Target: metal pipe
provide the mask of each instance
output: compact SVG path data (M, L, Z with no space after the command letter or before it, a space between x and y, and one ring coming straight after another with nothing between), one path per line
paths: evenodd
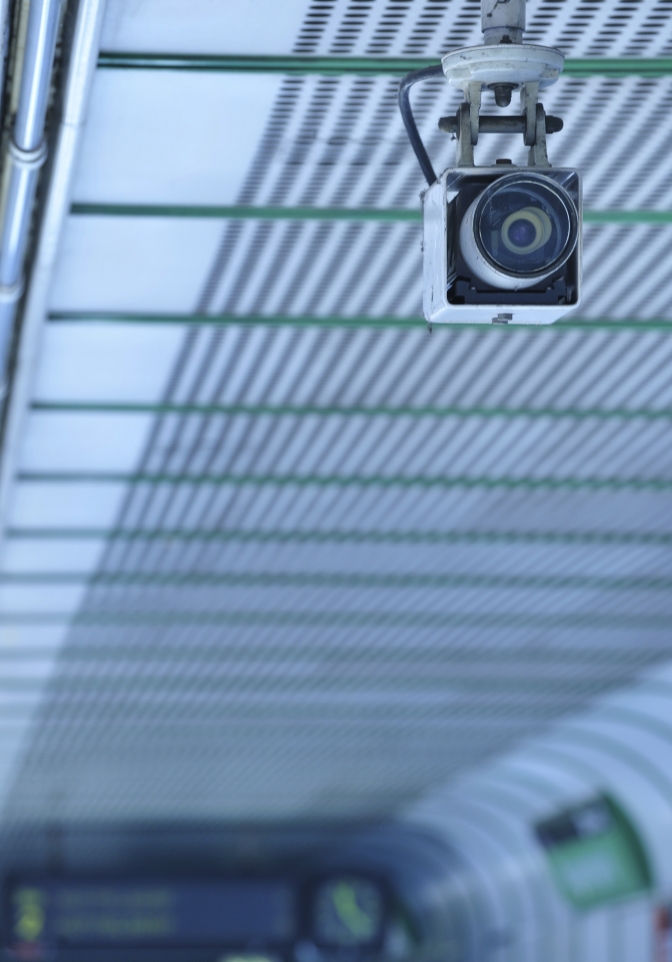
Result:
M16 118L5 161L6 188L0 228L0 394L6 393L6 368L17 305L23 291L23 268L40 169L46 158L46 145L44 141L44 128L52 75L61 5L61 0L31 0L29 12Z
M0 228L0 292L8 292L19 285L17 297L21 295L22 281L22 269L39 170L46 156L46 148L41 145L34 151L20 151L13 142L10 142L6 161L9 166L9 179L5 201L5 217Z
M39 147L43 139L45 119L49 95L60 13L61 0L31 0L29 13L18 106L13 135L14 144L23 151L32 151Z
M10 0L0 0L0 116L2 115L3 109L3 98L5 82L5 73L8 56L9 46L10 24Z
M71 201L71 183L76 153L85 118L87 105L100 44L100 34L106 0L77 0L74 12L74 29L66 56L66 72L62 105L54 140L53 160L50 166L44 208L41 215L35 253L28 282L10 394L7 404L0 461L0 534L4 528L20 447L24 432L48 301L49 291L61 235ZM0 331L13 322L13 315L9 322L0 294Z
M513 43L518 44L523 43L523 32L525 28L525 14L526 0L481 0L481 21L485 44Z

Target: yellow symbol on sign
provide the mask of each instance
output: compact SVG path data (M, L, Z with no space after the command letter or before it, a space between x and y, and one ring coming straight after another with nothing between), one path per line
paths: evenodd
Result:
M45 918L43 903L43 894L39 889L19 889L15 895L15 901L17 908L17 914L15 926L15 933L21 940L31 942L37 940L43 931Z
M373 937L376 931L376 921L360 907L357 901L357 894L354 887L346 882L339 882L333 890L333 903L339 918L353 936L360 940L364 941Z

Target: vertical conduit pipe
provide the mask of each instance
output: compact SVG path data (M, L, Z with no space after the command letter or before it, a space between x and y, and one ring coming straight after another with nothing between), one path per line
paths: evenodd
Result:
M525 27L526 0L481 0L481 21L485 44L498 44L504 42L519 44L523 42L523 34Z
M7 187L0 225L0 395L6 393L6 376L7 360L18 302L23 292L23 267L40 169L46 158L46 144L44 140L44 129L51 82L60 14L61 0L31 0L30 4L17 112L6 159Z
M78 147L86 118L86 112L100 45L100 37L105 8L105 0L69 0L72 4L72 34L65 37L63 95L53 137L53 154L36 241L34 258L31 265L11 381L11 392L7 400L0 452L0 557L4 546L2 537L14 482L18 453L24 434L45 321L51 283L62 231L70 207L72 175ZM0 793L0 815L2 810L2 797Z
M8 57L10 33L10 0L0 0L0 116L2 115L6 65Z

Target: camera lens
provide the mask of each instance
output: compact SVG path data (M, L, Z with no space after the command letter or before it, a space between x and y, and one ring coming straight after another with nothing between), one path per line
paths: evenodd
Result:
M473 202L464 217L460 232L461 247L467 263L481 279L492 285L512 289L532 286L559 269L575 248L578 236L578 218L575 204L564 189L550 178L538 174L516 173L498 178Z
M482 193L474 215L474 225L477 242L483 253L492 263L510 273L528 275L534 273L546 273L562 260L564 254L570 252L576 240L576 229L570 213L571 202L557 185L526 174L503 177Z
M552 223L545 211L530 207L513 213L508 216L502 225L501 236L504 246L514 253L527 254L537 250L545 244L550 239L552 232Z
M540 233L537 226L530 218L525 218L518 214L514 214L509 225L505 224L502 233L502 238L504 243L510 250L527 251L535 248L539 246L539 237Z

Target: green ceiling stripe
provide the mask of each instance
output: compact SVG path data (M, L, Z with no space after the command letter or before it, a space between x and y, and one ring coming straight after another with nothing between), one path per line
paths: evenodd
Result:
M395 208L295 207L239 205L227 206L199 205L141 204L106 203L72 203L71 210L72 215L129 217L290 220L404 222L421 222L422 214L420 208ZM584 221L591 223L642 223L663 224L672 223L672 211L640 210L584 210Z
M476 747L483 750L483 736L479 729L492 723L488 720L480 723L469 717L447 717L442 713L437 715L423 715L416 719L411 715L404 718L403 728L384 717L373 718L363 731L361 717L352 717L347 726L359 726L357 743L378 744L382 732L394 734L396 741L413 742L423 739L429 733L436 738L445 738L445 729L448 724L465 731L464 737L460 738L461 754L473 753ZM153 749L164 742L172 750L180 737L189 728L189 738L196 731L199 737L211 735L214 727L218 745L239 743L241 731L248 740L258 740L268 745L268 713L260 713L259 719L245 710L249 706L244 706L234 714L218 715L204 721L180 717L180 725L151 734ZM23 730L18 727L32 716L34 701L28 701L24 709L21 705L16 712L10 707L9 712L0 713L0 744L15 745ZM326 744L342 745L342 727L346 724L342 707L329 706L329 712L323 722L313 714L310 719L311 730L317 725L321 726L320 738ZM305 717L291 716L284 707L273 719L274 732L282 725L282 743L304 744L308 739L305 733ZM79 713L70 709L64 719L65 726L73 723L84 724L89 720L90 703L81 701ZM512 719L507 716L500 719L499 726L506 725L508 733L517 727L529 731L529 722L524 719ZM115 736L115 747L126 746L137 749L137 735L129 734L126 728L124 742ZM477 728L477 743L471 742L471 731ZM148 722L143 718L143 733L147 732ZM255 726L256 720L264 728ZM224 716L227 724L222 726Z
M672 578L655 577L537 576L437 574L292 573L275 572L169 572L152 572L50 572L0 573L0 584L28 584L51 585L87 583L93 585L113 586L199 587L293 587L385 589L437 589L482 587L486 588L571 590L672 591Z
M58 311L49 314L49 322L87 323L196 325L215 326L283 327L287 326L303 328L378 328L413 329L426 332L426 322L420 316L410 317L314 316L263 315L167 314L129 312L129 313L101 311ZM498 329L506 325L491 325ZM489 330L490 325L480 325ZM672 320L668 326L672 329Z
M266 719L277 719L284 726L309 718L312 723L322 725L335 722L350 726L353 722L344 718L345 713L361 720L364 713L388 730L398 730L400 719L417 727L424 723L445 724L449 721L458 722L461 728L492 728L493 717L503 724L514 725L517 718L547 721L561 710L575 709L589 698L605 692L596 686L587 687L574 696L570 692L560 691L555 698L550 691L541 690L549 704L540 708L538 699L528 690L521 691L513 687L507 690L476 692L453 690L443 699L423 703L422 695L410 703L391 692L384 702L376 704L378 692L374 692L371 701L347 701L335 693L331 698L323 696L321 704L315 700L285 695L270 699L267 692L257 698L230 698L231 692L221 686L212 685L203 695L210 695L210 716L220 722L226 720L227 728L222 737L226 737L230 723L240 725L245 717L249 722L263 724ZM100 693L107 693L109 688L89 681L88 688L83 684L75 690L90 696L83 699L62 699L58 720L62 723L79 719L85 723L90 720L91 704L96 702ZM23 704L14 700L0 716L9 719L35 705L35 693L27 684L17 694L23 696ZM158 690L175 695L175 681L166 688L138 682L136 690L128 697L142 699L143 694ZM112 717L116 726L119 722L119 702L111 706L97 706L96 722ZM185 722L199 728L206 727L200 718L188 719L180 712L180 722L173 727L183 734ZM126 702L123 683L111 688ZM166 741L174 745L176 736L174 731L165 735ZM61 680L58 691L70 689ZM143 719L143 735L149 722ZM365 737L372 737L371 729L367 728ZM390 717L390 707L394 707L394 717ZM267 730L264 736L267 742L270 734Z
M408 647L407 641L397 636L385 639L384 643L367 649L366 656L362 657L361 643L358 638L325 637L318 648L310 640L278 646L274 643L253 641L237 636L228 640L224 651L213 638L194 639L187 648L182 641L163 638L158 656L156 647L139 645L124 636L115 639L113 647L102 648L85 639L68 641L68 660L93 664L115 663L120 660L147 664L170 657L170 663L180 668L183 663L193 664L195 653L211 651L216 646L218 665L230 665L243 655L249 663L262 656L266 664L281 665L303 663L325 667L334 663L342 667L344 659L352 659L351 664L366 665L367 669L379 665L386 669L403 666L417 667L418 646ZM521 649L482 647L473 644L446 649L444 639L436 638L429 643L422 643L423 666L436 664L445 670L448 661L452 677L460 678L463 671L478 672L479 677L501 673L503 669L518 676L538 677L539 671L583 681L587 678L586 671L600 670L599 681L608 684L627 677L633 665L641 666L642 661L653 661L665 653L659 645L648 647L637 646L636 658L615 657L613 643L588 649L581 640L573 645L566 640L555 646L527 644ZM55 657L54 646L21 645L20 652L0 647L0 661L23 661L35 657ZM605 673L605 659L611 669Z
M221 327L291 327L306 328L415 330L424 336L427 330L426 321L421 317L330 316L205 314L185 314L97 311L57 311L49 313L49 321L53 323L100 323L138 325L199 325ZM534 333L583 330L588 331L600 330L645 332L649 331L672 332L672 320L658 319L593 319L571 318L551 325L526 325L484 324L436 325L433 330L453 331L468 328L485 333L490 331Z
M477 488L507 490L579 490L602 491L608 490L657 491L672 491L672 478L558 477L472 477L355 475L279 475L179 474L78 471L22 471L17 474L18 481L34 483L73 483L96 484L100 483L193 485L250 486L344 487L457 488L472 489Z
M99 56L98 67L104 69L181 70L233 73L242 72L336 76L345 75L401 75L407 72L436 64L439 57L363 57L276 55L215 55L152 53L113 51L102 51ZM581 78L594 76L611 77L660 77L672 74L672 57L654 58L569 58L565 60L564 75Z
M215 55L152 53L113 51L100 51L97 67L104 69L181 70L192 71L211 71L229 73L247 72L258 73L333 75L400 75L419 68L436 64L438 58L392 57L364 57L277 55Z
M492 726L492 719L508 727L525 720L529 723L548 720L559 711L574 708L584 699L598 693L594 687L581 692L578 698L562 691L555 699L550 692L542 691L550 705L540 710L538 698L529 700L515 690L499 692L484 692L479 699L468 691L447 691L444 698L423 705L423 693L418 693L418 701L406 702L395 692L384 693L389 697L381 702L375 689L367 703L366 692L354 692L359 701L343 698L344 691L322 694L322 702L295 693L264 692L257 698L250 698L246 692L241 699L231 697L231 691L213 682L198 688L209 701L199 711L220 723L226 722L226 729L221 736L217 733L217 743L228 738L228 725L247 719L253 723L273 720L273 730L259 733L266 743L277 734L276 719L284 726L301 720L324 725L328 718L332 724L344 724L345 713L360 720L364 718L386 731L395 733L395 740L422 737L422 732L399 732L398 721L444 725L453 719L466 730ZM58 722L49 721L50 726L76 721L85 725L91 721L91 705L103 694L116 695L121 701L96 706L95 719L98 725L111 721L117 731L120 724L119 710L129 706L146 705L143 695L158 692L175 697L175 680L171 681L122 679L117 683L97 684L91 680L59 679L59 691L65 695L59 706ZM167 743L174 747L187 722L204 728L200 718L190 719L181 709L179 725L175 725L172 732L165 733L165 723L157 727ZM33 688L29 684L20 686L24 704L34 704ZM74 700L67 697L71 691L90 696ZM365 741L375 737L368 726L362 737ZM487 718L478 717L489 697ZM149 723L143 717L143 737ZM232 741L240 745L240 730ZM11 717L15 712L10 709L2 714ZM131 743L137 750L138 734ZM193 697L195 687L186 689ZM306 736L305 729L297 735ZM281 744L285 747L284 731ZM25 706L18 704L18 712ZM247 735L246 726L241 734Z
M149 731L153 748L164 743L172 750L187 733L185 741L194 737L211 737L215 731L218 745L239 743L241 733L248 739L259 739L268 746L269 740L268 721L273 720L273 737L280 729L283 746L291 740L292 744L314 743L312 732L319 725L321 741L342 748L343 728L358 727L356 743L379 745L381 734L393 734L397 743L422 741L424 735L445 739L445 727L450 724L464 732L455 751L459 761L464 756L473 758L474 749L482 751L487 733L480 731L485 727L492 729L490 718L481 719L465 714L448 716L444 712L420 715L416 712L405 714L402 726L387 715L374 718L363 729L360 716L348 718L342 707L329 706L323 717L313 712L310 716L310 733L306 733L305 716L289 712L286 706L268 711L260 707L243 704L207 717L193 717L180 712L179 722L170 726L143 718L143 736ZM90 721L90 702L77 699L77 704L59 708L59 717L66 726L74 722L85 725ZM499 729L505 725L507 734L529 731L529 714L519 720L500 713L497 740L501 739ZM138 742L137 733L127 724L124 728L125 741L115 735L115 747L129 745L135 752ZM23 715L15 718L10 707L7 720L0 714L0 723L8 726L0 735L8 740L16 735L9 726L22 724ZM113 716L118 727L119 721L113 706L105 717L99 707L97 719ZM256 792L257 799L271 794L259 788ZM478 741L474 743L472 733L475 729ZM58 724L51 718L50 727ZM277 803L277 788L273 800Z
M235 696L235 702L249 695L294 703L298 707L307 694L318 708L320 700L328 704L331 699L345 697L363 698L361 702L353 702L353 708L365 710L389 710L389 704L366 704L366 695L388 696L395 706L406 710L435 712L439 704L427 700L427 696L445 696L445 707L462 694L483 695L543 693L546 699L565 701L568 695L574 698L603 691L605 684L595 677L581 679L557 677L509 678L498 676L484 679L478 676L447 679L444 684L405 672L402 685L372 683L364 687L361 680L347 671L332 667L329 676L329 686L312 687L308 692L300 680L291 688L283 678L282 689L272 678L264 685L258 677L244 678L237 675L234 686L224 674L217 677L216 670L209 668L207 676L197 675L182 679L180 695L196 689L204 695L215 693ZM134 690L144 693L166 691L175 694L175 678L157 675L139 678L130 673L120 675L117 662L115 675L96 678L89 676L83 678L59 677L58 694L75 690L89 693L114 690L130 693ZM45 680L28 678L0 678L0 692L42 691ZM467 707L468 713L478 710L477 705ZM409 704L409 696L418 700ZM558 692L559 699L551 699Z
M656 532L647 533L641 532L487 531L422 531L284 530L227 530L72 528L14 528L7 529L4 536L10 539L79 540L159 540L258 543L328 543L435 544L496 544L603 545L672 546L672 533Z
M659 615L618 613L612 614L572 613L564 615L515 614L505 613L416 613L384 611L334 611L308 612L273 610L227 610L223 611L185 610L164 610L135 611L115 610L81 611L74 614L63 612L0 612L0 625L47 625L58 624L115 626L128 625L167 627L183 625L296 627L305 628L375 628L442 629L452 627L543 629L548 628L625 630L629 629L669 631L672 627L672 615Z
M233 405L165 404L106 402L56 402L38 401L31 404L33 411L59 413L156 414L249 416L298 417L346 417L357 416L398 418L402 417L417 418L431 417L436 418L466 417L483 418L614 419L668 420L672 418L672 408L645 409L609 408L530 408L437 406L415 407L362 406L342 407L337 406L253 405Z
M624 58L569 58L565 59L564 74L568 76L579 77L601 76L606 77L625 77L629 76L646 77L662 77L672 74L672 58L668 57L652 58Z
M80 215L181 218L250 219L275 220L325 220L407 222L421 222L422 214L419 208L398 208L394 209L378 208L314 207L299 206L295 207L238 205L231 206L103 203L73 203L70 210L73 215Z
M584 210L583 215L584 222L604 224L618 223L627 224L667 224L672 223L672 211L644 210Z

